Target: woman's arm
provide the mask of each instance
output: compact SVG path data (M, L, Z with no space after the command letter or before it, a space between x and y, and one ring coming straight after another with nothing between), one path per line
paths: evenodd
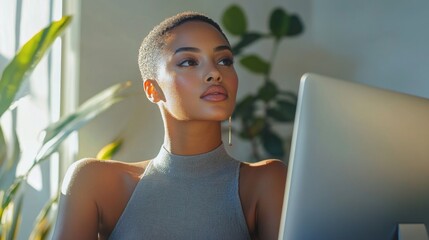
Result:
M91 240L98 239L98 225L99 219L97 205L95 195L97 191L97 160L87 159L78 161L71 165L67 172L62 185L59 206L59 210L54 232L53 237L54 240L65 240L70 239Z
M257 189L259 197L258 198L256 214L257 214L256 221L256 230L258 239L271 240L277 240L279 231L284 194L287 171L287 168L282 161L273 160L267 160L263 166L260 166L260 174Z

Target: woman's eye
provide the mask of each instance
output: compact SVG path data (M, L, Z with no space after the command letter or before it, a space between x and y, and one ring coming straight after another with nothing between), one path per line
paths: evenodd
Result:
M233 65L234 62L232 58L223 58L225 59L221 59L219 62L220 65L229 66Z
M188 60L181 61L178 65L178 66L183 67L196 66L198 64L197 61L190 59L186 59Z

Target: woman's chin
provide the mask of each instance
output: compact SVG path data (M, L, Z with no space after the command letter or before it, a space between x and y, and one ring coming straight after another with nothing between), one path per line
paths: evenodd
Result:
M208 114L204 117L208 120L217 121L223 121L228 120L231 115L231 113L221 112L223 113L214 113Z

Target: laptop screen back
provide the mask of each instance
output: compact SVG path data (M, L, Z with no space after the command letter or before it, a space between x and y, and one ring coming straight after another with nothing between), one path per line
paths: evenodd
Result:
M301 81L287 181L280 234L280 239L295 240L318 239L378 239L394 239L398 223L424 223L429 230L429 100L408 95L392 92L354 83L312 74L305 74Z

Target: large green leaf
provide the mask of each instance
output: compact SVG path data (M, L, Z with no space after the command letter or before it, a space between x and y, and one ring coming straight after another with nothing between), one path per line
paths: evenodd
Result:
M0 118L7 109L8 109L13 102L14 98L26 76L31 73L37 64L42 58L54 41L65 29L71 20L71 16L66 16L58 21L53 22L47 27L36 34L22 47L12 60L6 67L2 74L0 81Z
M222 22L225 29L232 34L235 35L239 36L244 34L247 30L247 22L245 14L243 10L237 5L232 5L226 9L222 17Z
M251 118L253 114L255 109L256 97L252 96L253 95L249 95L247 96L239 102L238 102L236 106L233 114L233 118L239 117L243 119L247 119Z
M272 131L268 125L266 125L266 126L262 132L261 137L264 149L272 156L281 159L283 158L285 154L283 144L283 140L276 134Z
M262 86L261 87L258 92L258 97L263 100L263 101L268 102L276 97L279 91L277 86L276 85L273 81L266 81L264 85Z
M271 14L270 19L270 28L272 35L279 39L287 33L290 27L290 24L291 20L289 16L284 10L280 8L275 8Z
M270 26L271 34L277 38L278 39L285 36L292 37L300 34L304 31L304 27L302 22L299 16L295 14L290 15L282 9L278 8L274 10L273 11L270 17Z
M43 144L36 156L35 163L37 163L56 151L61 142L73 132L81 128L82 126L102 112L106 110L111 106L124 98L123 91L131 85L129 81L111 86L85 102L77 110L77 111L59 120L58 122L54 123L44 130L44 135Z
M282 113L285 118L286 121L293 121L295 117L296 109L296 104L297 103L284 100L278 100L277 102L278 108Z
M280 122L289 122L293 121L295 117L296 108L296 104L297 103L288 101L281 99L276 100L276 105L268 107L267 113L269 117Z
M290 16L290 25L288 30L286 34L286 36L295 36L300 34L304 31L304 27L302 22L299 16L294 14Z
M243 34L240 41L232 47L232 50L235 55L236 55L240 54L242 49L245 47L246 47L263 37L264 35L254 32L251 32Z
M240 62L245 68L254 73L262 74L266 75L268 72L270 67L270 63L266 61L257 55L252 54L250 55L243 56L243 57L240 61Z

